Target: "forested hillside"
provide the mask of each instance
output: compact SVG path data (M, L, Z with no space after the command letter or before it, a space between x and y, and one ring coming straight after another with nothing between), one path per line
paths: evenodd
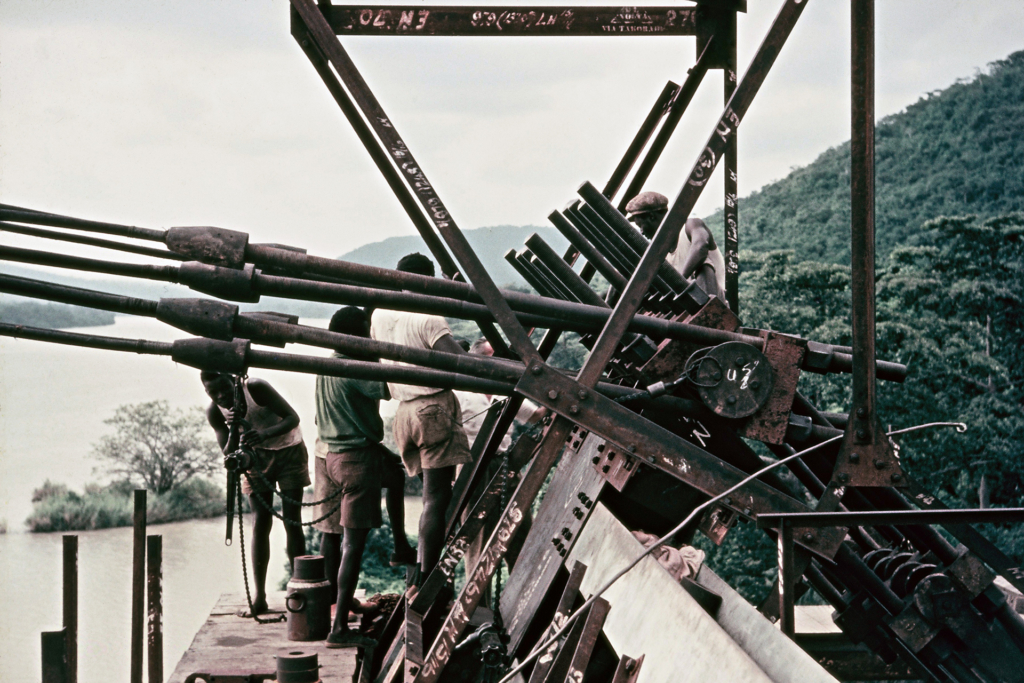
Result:
M879 121L876 136L876 226L878 254L881 263L895 247L921 244L923 223L939 216L974 214L984 219L1024 208L1024 50L994 64L974 78L928 94L902 112ZM823 153L817 160L739 201L741 248L754 250L793 249L793 259L849 263L850 192L849 187L850 146L848 142ZM720 228L721 213L708 220Z

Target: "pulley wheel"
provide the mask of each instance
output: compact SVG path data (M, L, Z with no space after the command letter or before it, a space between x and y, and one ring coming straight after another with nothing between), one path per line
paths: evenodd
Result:
M773 371L766 357L757 348L742 342L726 342L711 349L695 363L698 367L693 380L705 405L722 417L736 419L748 417L758 411L768 399L773 387Z

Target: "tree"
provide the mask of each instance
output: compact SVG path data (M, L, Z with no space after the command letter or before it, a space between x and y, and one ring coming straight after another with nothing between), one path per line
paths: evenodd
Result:
M102 469L109 474L130 482L141 482L149 490L161 494L171 490L197 475L210 474L219 471L221 452L211 437L202 409L197 407L187 410L171 409L167 401L153 401L138 404L121 406L115 412L113 417L103 422L114 427L114 434L104 436L93 448L93 455L103 463Z

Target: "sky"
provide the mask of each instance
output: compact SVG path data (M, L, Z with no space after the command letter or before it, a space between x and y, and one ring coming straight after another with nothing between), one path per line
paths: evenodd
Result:
M253 240L295 244L319 255L336 256L364 244L415 230L290 33L286 0L225 0L186 3L154 0L0 1L0 201L94 219L153 227L213 225L249 232ZM614 38L347 38L345 46L461 228L545 223L547 213L566 204L584 180L603 185L667 79L681 83L695 58L694 37ZM741 197L815 159L821 152L849 138L849 3L835 0L811 0L739 130L739 185ZM877 115L886 116L1024 47L1024 3L1013 0L877 0ZM705 80L647 187L675 196L722 110L722 74L715 70ZM741 75L782 3L778 0L748 0L749 11L738 19ZM699 201L695 214L708 215L722 204L720 172Z

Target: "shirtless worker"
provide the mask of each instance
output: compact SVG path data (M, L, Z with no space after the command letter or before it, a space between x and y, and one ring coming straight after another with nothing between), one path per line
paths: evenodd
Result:
M666 261L685 278L693 280L709 295L715 296L725 303L725 260L705 222L698 218L689 218L681 231L676 249L667 255ZM641 193L629 201L626 206L627 218L636 225L648 239L652 239L657 229L668 212L668 198L659 193L650 191Z
M249 378L243 387L247 408L240 437L241 444L250 448L256 456L256 467L262 476L253 473L241 474L241 491L249 497L253 517L251 551L255 588L252 610L257 615L268 610L266 598L266 576L270 558L270 534L273 523L273 486L278 484L282 497L282 517L297 523L301 521L300 505L287 501L301 501L304 488L309 485L308 456L299 427L299 417L285 399L264 380ZM203 370L201 377L206 393L212 400L206 411L208 422L215 431L219 445L227 456L229 426L233 417L234 382L231 375ZM305 541L302 528L296 524L285 524L288 563L305 554Z
M419 525L419 544L420 574L411 583L418 587L436 564L443 548L446 528L446 512L451 499L456 466L469 462L471 458L468 440L462 425L462 415L459 401L451 390L389 383L390 395L400 402L393 423L393 434L409 476L421 475L423 482L423 508ZM418 348L461 354L465 352L453 337L446 321L440 316L377 309L372 313L370 331L372 339ZM399 259L397 270L434 277L434 263L418 252ZM384 359L382 363L395 362Z
M400 459L382 445L383 423L379 411L380 400L390 398L387 385L379 381L317 376L315 398L318 435L315 452L315 499L327 501L318 506L315 515L318 519L333 509L333 514L314 525L322 532L321 553L325 559L327 575L336 589L336 614L325 646L335 648L372 645L370 639L348 628L349 611L363 611L364 607L353 602L363 555L370 530L382 526L380 499L382 487L388 489L386 503L395 545L391 566L416 563L416 551L409 543L404 530L404 473ZM335 313L328 326L331 331L354 336L369 337L367 315L357 307L344 307ZM341 353L335 353L332 357L345 358Z

